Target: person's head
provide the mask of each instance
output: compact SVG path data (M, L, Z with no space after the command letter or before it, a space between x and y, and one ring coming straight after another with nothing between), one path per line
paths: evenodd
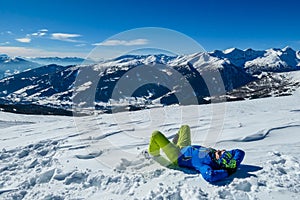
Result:
M216 160L219 160L226 150L224 149L222 150L216 150L215 152L215 156Z
M223 150L216 150L214 154L215 158L217 162L220 166L221 168L228 169L228 168L232 169L236 168L236 162L233 158L232 154L228 151L227 152L224 148Z

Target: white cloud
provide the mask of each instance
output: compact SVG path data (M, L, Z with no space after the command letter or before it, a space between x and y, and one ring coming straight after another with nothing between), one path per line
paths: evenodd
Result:
M32 33L32 36L36 36L40 37L46 35L46 33L44 32L39 32L35 33Z
M10 56L14 56L33 57L47 57L51 56L56 57L54 56L63 57L86 57L87 54L83 53L75 52L63 52L47 51L47 50L31 48L21 47L13 46L15 47L0 46L0 52L4 54L6 54Z
M1 32L0 35L7 35L5 34L10 35L15 35L10 31L3 31L5 32Z
M30 43L31 42L31 38L26 37L24 38L20 38L14 39L17 41L23 43Z
M99 46L130 46L143 45L148 44L148 40L146 39L136 39L134 40L107 40L103 42L99 43L96 43L92 45Z
M76 34L60 33L53 33L51 39L63 41L70 42L81 42L72 38L82 37L80 36L82 35Z
M30 34L33 36L41 37L47 34L48 30L46 29L42 29L37 32L35 33Z
M83 47L87 45L85 44L77 44L74 46L79 47Z
M48 32L48 29L40 29L39 32Z
M7 42L0 43L0 46L5 45L7 45L11 43L7 41Z

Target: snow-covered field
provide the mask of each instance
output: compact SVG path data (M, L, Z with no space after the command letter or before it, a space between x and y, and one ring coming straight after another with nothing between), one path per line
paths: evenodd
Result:
M173 106L140 111L79 117L45 116L36 116L22 115L0 112L0 199L150 199L290 199L300 199L300 154L300 91L298 90L291 96L206 105L192 106ZM187 124L191 127L193 143L223 149L242 148L246 153L245 159L237 172L225 180L214 184L209 184L198 174L188 171L182 171L161 166L153 160L145 158L141 151L146 150L152 130L160 130L171 138L178 130L182 124Z

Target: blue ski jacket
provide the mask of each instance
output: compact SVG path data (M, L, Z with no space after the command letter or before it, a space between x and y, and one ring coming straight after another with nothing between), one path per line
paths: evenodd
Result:
M214 158L213 151L212 153L211 148L208 148L197 145L191 145L193 146L188 146L181 149L181 154L178 159L178 166L183 167L190 168L199 171L205 180L209 182L214 182L225 178L229 176L227 170L221 168ZM229 151L232 155L232 159L235 159L237 167L239 166L243 159L245 154L245 152L239 149L234 149Z

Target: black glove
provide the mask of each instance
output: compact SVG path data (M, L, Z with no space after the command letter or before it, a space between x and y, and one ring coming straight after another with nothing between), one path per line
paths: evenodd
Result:
M226 168L226 170L229 176L236 172L237 170L237 168Z

